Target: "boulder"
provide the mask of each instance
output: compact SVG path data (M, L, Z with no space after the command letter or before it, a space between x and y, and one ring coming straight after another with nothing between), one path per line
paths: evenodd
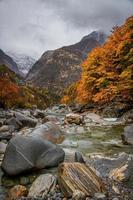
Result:
M58 180L62 191L66 197L71 197L75 191L76 190L80 191L81 192L86 196L92 196L96 193L99 192L103 192L105 191L104 184L101 179L95 173L90 167L84 164L75 162L77 163L65 163L61 164L58 168Z
M133 124L130 125L125 127L124 129L124 133L121 135L123 144L129 145L127 144L132 145L133 145Z
M5 121L5 124L10 126L10 128L12 131L17 130L18 130L22 127L22 123L17 119L14 117L12 117L8 119Z
M17 185L15 186L8 191L7 200L17 200L22 197L27 196L28 192L25 186L19 185Z
M56 179L53 175L49 174L42 174L44 175L40 175L33 183L29 190L28 197L44 197L49 193L54 191L56 184Z
M91 156L89 160L88 159L87 164L91 165L94 169L95 168L100 175L101 177L110 178L119 182L121 182L126 185L132 188L133 188L133 156L125 153L119 153L121 154L116 154L116 155L111 157L95 156Z
M29 116L27 116L18 112L15 112L15 116L18 121L22 123L20 124L22 124L24 128L26 126L29 127L35 127L38 121L34 118L32 118Z
M41 118L42 120L45 116L45 115L44 111L38 110L40 109L36 109L32 111L31 110L31 114L36 118Z
M109 178L111 178L116 181L125 183L129 183L131 185L129 186L133 188L133 157L131 156L129 156L127 160L120 165L110 171L109 176Z
M42 139L39 137L32 137L16 136L12 138L7 146L3 161L2 162L2 169L9 175L16 175L20 174L24 172L27 172L31 170L37 170L45 168L58 166L59 163L63 162L65 154L63 150L59 147L46 140Z
M97 114L93 113L89 112L91 113L87 113L84 117L84 119L85 125L89 125L90 123L101 124L105 123L105 121L101 118L102 117Z
M51 141L51 142L56 144L60 143L64 140L64 136L63 133L59 127L55 124L51 122L48 122L46 123L38 126L28 135L34 137L39 137L45 140L45 139Z
M66 123L72 124L73 123L77 125L83 124L84 123L84 119L82 115L77 114L73 113L70 113L66 115L65 119Z

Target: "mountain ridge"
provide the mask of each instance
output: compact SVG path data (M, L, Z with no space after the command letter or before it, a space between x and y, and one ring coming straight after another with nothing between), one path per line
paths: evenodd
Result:
M76 81L80 79L81 73L81 69L80 65L90 51L97 46L102 45L105 40L107 36L104 32L92 32L92 33L84 37L78 43L67 46L64 46L55 50L47 51L43 53L41 57L33 66L30 70L26 78L26 81L30 84L40 87L44 87L57 93L58 93L60 96L66 87Z
M4 65L8 67L8 68L14 72L19 75L22 75L18 68L18 67L16 63L13 59L13 58L8 55L2 50L0 48L0 65Z

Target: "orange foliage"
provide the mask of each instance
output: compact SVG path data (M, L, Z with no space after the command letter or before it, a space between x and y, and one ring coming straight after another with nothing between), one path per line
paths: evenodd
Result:
M120 27L114 28L111 35L103 46L95 48L88 56L86 60L83 62L82 66L83 70L81 80L76 84L77 88L76 94L77 93L75 100L81 103L95 102L99 104L103 104L118 99L125 101L132 101L133 83L133 78L132 80L133 72L133 17L131 17L126 20L125 24Z
M15 104L19 97L19 87L14 83L10 81L6 78L0 78L0 101L5 107L9 107L13 105L15 105Z

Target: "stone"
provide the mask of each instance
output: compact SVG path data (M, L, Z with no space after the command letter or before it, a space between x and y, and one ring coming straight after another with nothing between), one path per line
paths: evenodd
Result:
M85 200L85 195L82 191L76 190L73 192L72 199L73 200Z
M100 124L102 124L106 122L98 115L94 113L88 112L90 113L87 113L84 117L84 121L86 126L87 126L91 123Z
M66 115L65 119L66 123L72 124L73 123L77 125L83 124L84 123L84 119L82 115L77 114L73 113L70 113Z
M109 176L109 178L111 178L116 181L120 182L124 182L128 184L129 182L131 188L132 187L133 189L133 156L130 155L127 160L124 161L126 162L120 163L122 164L118 166L110 171Z
M74 163L63 163L59 165L58 170L58 181L61 189L65 197L71 197L75 191L76 190L81 191L86 196L93 196L95 192L96 193L99 192L103 192L105 191L104 184L100 177L98 177L94 171L88 166L82 163L78 163L76 162Z
M5 125L4 124L1 128L0 126L0 133L9 131L9 126Z
M53 143L57 144L61 143L64 139L64 137L63 133L59 127L55 124L52 122L48 122L46 123L38 126L29 134L27 135L34 137L40 137L45 140L45 139L51 141Z
M23 185L27 185L31 182L30 181L29 177L22 176L21 178L20 176L20 184Z
M0 140L10 140L12 137L12 133L10 133L9 131L7 132L0 133Z
M26 188L27 187L25 187L21 185L17 185L15 186L9 190L7 200L17 200L22 197L25 196L27 196L28 192Z
M0 154L1 154L5 153L7 145L8 144L6 144L2 142L0 142Z
M123 144L128 145L133 145L133 124L130 125L125 127L124 129L124 133L121 135Z
M85 163L83 156L82 157L81 153L77 152L75 152L75 162L84 163Z
M28 197L45 197L49 192L49 194L54 191L56 184L56 180L55 176L54 176L50 174L44 174L40 175L37 179L36 178L29 190Z
M44 117L46 118L43 119L43 123L44 123L49 121L54 123L57 124L59 123L59 118L56 116L52 115L48 115Z
M38 118L42 119L46 116L45 115L44 111L38 110L40 109L36 109L32 111L31 110L31 114L36 118Z
M12 131L17 130L18 130L22 127L22 123L17 119L15 117L11 117L11 118L6 120L5 123L5 124L10 126L12 130Z
M94 196L97 200L99 199L100 200L106 200L106 195L103 193L95 193Z
M2 169L4 170L6 174L11 175L16 175L33 170L39 170L44 168L55 167L59 165L59 163L63 162L64 160L65 153L64 152L61 148L54 144L46 140L44 140L38 137L30 137L18 136L14 136L10 141L8 145L7 146L5 154L2 163Z
M16 112L15 111L15 116L17 120L21 123L23 127L27 126L28 127L35 127L38 121L34 118L29 117L31 116L26 116L23 114Z
M125 164L128 160L129 159L129 155L125 153L121 153L119 154L114 155L116 156L109 157L105 157L105 156L101 154L102 155L95 155L95 154L91 156L90 156L89 160L85 161L87 162L87 165L91 165L94 168L100 173L101 177L109 177L109 173L114 169L118 168L124 165L125 165Z

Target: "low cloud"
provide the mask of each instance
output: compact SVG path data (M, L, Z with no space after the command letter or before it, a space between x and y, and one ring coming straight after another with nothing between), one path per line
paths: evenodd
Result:
M133 0L67 0L13 0L0 0L0 48L7 51L12 51L17 53L26 54L36 58L40 57L43 52L49 49L54 49L66 45L74 43L78 41L85 35L90 33L91 31L99 29L109 32L114 25L118 25L124 22L125 19L133 13Z

